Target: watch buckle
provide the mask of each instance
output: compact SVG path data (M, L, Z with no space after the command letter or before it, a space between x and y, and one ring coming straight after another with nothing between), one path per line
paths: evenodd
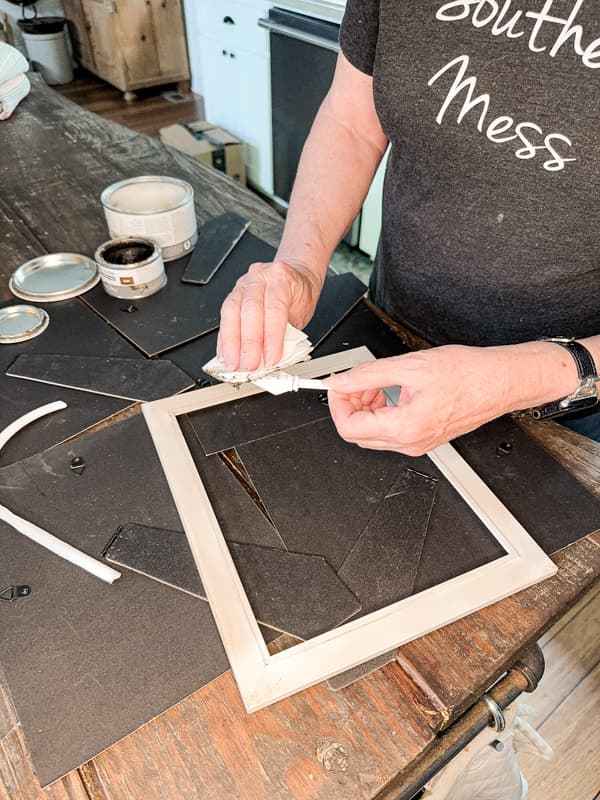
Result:
M559 401L559 407L567 411L571 405L578 401L585 400L593 398L598 400L598 394L596 386L596 381L599 376L589 376L581 381L580 386L571 394Z

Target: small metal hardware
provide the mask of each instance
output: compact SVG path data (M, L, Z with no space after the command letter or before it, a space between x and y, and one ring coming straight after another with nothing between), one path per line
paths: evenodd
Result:
M511 442L504 442L497 445L496 450L496 455L499 456L507 455L511 453L513 448Z
M81 456L77 456L72 458L70 465L71 471L78 476L82 474L86 467L86 462Z
M489 723L490 727L494 727L498 732L502 732L505 729L506 721L502 710L493 698L488 694L484 694L481 699L484 702L488 709L490 717L490 721Z
M319 402L322 406L328 406L328 396L326 392L320 392L317 396L317 398Z
M27 585L9 585L0 592L0 600L8 603L14 602L16 599L28 596L31 592L31 587Z
M504 743L498 739L494 739L490 744L490 748L491 746L496 752L500 752L503 751L504 747Z
M211 382L208 379L204 378L200 378L196 379L196 386L199 388L206 388L210 386L211 386Z
M129 305L120 309L120 310L127 313L134 313L138 311L137 306L131 304Z
M532 692L536 690L541 679L544 673L545 665L544 655L539 645L536 644L524 651L520 659L513 665L512 670L520 674L527 684L526 692Z

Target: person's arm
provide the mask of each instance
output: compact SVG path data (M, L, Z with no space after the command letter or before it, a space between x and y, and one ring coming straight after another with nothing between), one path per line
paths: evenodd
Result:
M276 363L281 357L286 322L303 328L313 314L333 251L356 217L387 144L374 106L372 78L354 67L340 53L332 86L319 111L303 150L290 202L284 233L274 262L253 264L223 304L217 350L218 358L230 369L255 369L263 356L266 364Z
M434 348L367 363L347 372L330 378L329 406L338 431L342 437L363 447L398 451L413 456L418 456L503 414L552 402L573 393L580 384L574 358L563 347L551 342L535 341L521 344L483 348L452 345ZM590 352L598 369L600 365L600 335L579 340ZM399 406L386 408L386 398L380 390L388 386L401 386Z

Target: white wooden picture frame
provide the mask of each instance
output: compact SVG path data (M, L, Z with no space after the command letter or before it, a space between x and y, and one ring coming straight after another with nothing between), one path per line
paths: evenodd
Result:
M217 520L178 423L178 416L260 393L260 389L251 383L237 387L222 384L144 404L142 410L159 456L198 569L235 678L247 711L255 711L476 611L554 574L557 568L525 530L450 444L437 448L428 455L506 551L506 555L452 579L272 655L267 648ZM318 377L346 369L373 358L368 349L363 347L299 364L288 371L306 377Z

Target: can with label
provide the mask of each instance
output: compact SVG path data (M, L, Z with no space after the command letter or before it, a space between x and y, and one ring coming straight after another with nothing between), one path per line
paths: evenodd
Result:
M150 175L128 179L109 185L100 196L111 237L136 236L147 237L157 242L161 246L163 259L167 262L184 256L194 248L197 238L197 223L194 205L194 192L192 186L185 181L171 177Z
M126 237L107 241L96 250L95 257L103 286L107 294L118 298L137 299L153 295L166 285L167 279L160 246L152 240L140 237Z

